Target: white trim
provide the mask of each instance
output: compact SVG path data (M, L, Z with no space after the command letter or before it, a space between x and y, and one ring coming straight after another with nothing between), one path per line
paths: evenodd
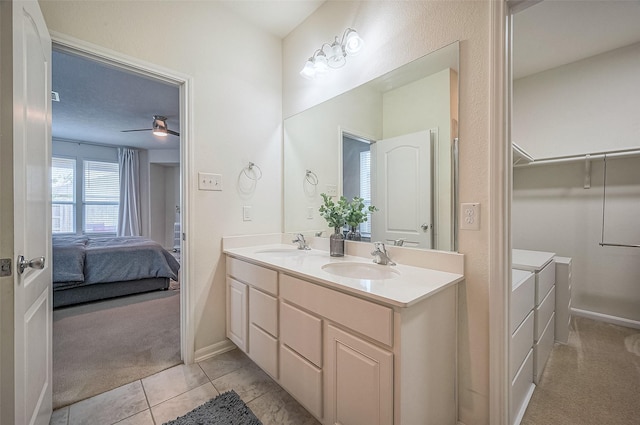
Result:
M230 340L226 339L222 341L208 346L200 349L196 350L195 355L195 362L200 362L208 359L215 356L232 350L237 348Z
M191 185L190 172L193 162L192 136L193 132L192 112L193 108L193 78L185 74L108 49L55 31L51 31L51 39L58 49L68 50L76 54L80 54L92 59L120 67L135 73L143 75L171 84L175 84L180 87L181 159L181 189L182 195L181 204L181 229L184 234L190 234L191 211L193 203L192 194L190 190ZM183 294L181 298L181 357L185 364L194 363L195 331L194 307L195 303L192 299L195 295L190 289L189 283L194 282L192 259L190 255L191 242L189 238L182 243L181 256L183 266L180 271L181 290Z
M613 324L620 326L637 329L640 329L640 321L609 315L592 311L574 308L572 306L571 311L572 315L583 317L595 320Z
M536 388L535 384L531 383L524 400L520 408L513 421L513 425L518 425L521 423L530 401L534 392Z
M511 186L511 152L509 120L510 115L509 88L508 79L510 74L507 50L509 44L507 40L508 30L507 20L508 10L506 2L502 0L493 0L491 4L491 68L490 129L489 198L490 202L489 243L490 268L489 273L489 341L490 345L489 362L489 422L494 425L507 425L509 420L509 394L510 386L508 369L509 349L508 307L511 283L511 239L510 230Z

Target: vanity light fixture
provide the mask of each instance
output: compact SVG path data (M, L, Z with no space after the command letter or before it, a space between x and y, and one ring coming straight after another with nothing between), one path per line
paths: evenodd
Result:
M354 29L347 28L340 41L336 35L333 44L324 43L321 48L316 50L310 58L308 59L300 73L304 78L311 79L325 74L329 68L340 68L346 64L346 56L356 56L362 49L365 43Z

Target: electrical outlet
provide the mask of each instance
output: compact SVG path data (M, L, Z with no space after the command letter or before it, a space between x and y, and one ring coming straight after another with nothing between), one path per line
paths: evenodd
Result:
M250 206L243 206L243 221L251 221L252 219L252 207Z
M314 218L314 207L308 207L307 210L307 220L308 218L310 220Z
M337 196L337 185L329 184L327 184L326 187L326 194L333 197Z
M461 211L460 230L480 230L480 203L461 203Z
M218 174L199 172L198 175L198 190L221 191L222 189L222 175Z

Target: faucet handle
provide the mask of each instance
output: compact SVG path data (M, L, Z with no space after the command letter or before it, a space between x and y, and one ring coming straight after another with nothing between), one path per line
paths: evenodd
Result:
M311 249L307 244L303 234L302 233L298 233L292 241L293 243L297 243L298 245L298 249L303 250L309 250Z
M374 246L376 250L381 251L386 253L386 249L385 244L381 241L376 241L378 242L374 242Z

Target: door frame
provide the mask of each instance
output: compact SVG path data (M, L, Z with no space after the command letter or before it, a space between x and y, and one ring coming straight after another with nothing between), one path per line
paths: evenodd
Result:
M181 193L180 197L181 209L180 220L182 236L181 247L181 265L179 276L181 285L180 312L181 358L185 364L192 364L195 360L194 340L195 336L194 303L192 299L193 295L189 283L193 281L191 260L191 240L185 235L191 235L190 228L193 200L193 194L191 190L191 169L193 162L192 136L193 132L192 112L193 108L193 80L191 76L108 49L84 41L55 31L50 31L53 46L58 49L64 50L138 74L178 86L180 99L180 165Z
M490 2L490 67L489 166L489 264L489 422L493 425L509 425L510 393L509 366L509 333L508 318L511 281L511 227L512 157L510 137L511 101L511 90L510 80L511 72L511 7L515 7L513 0L495 0Z

